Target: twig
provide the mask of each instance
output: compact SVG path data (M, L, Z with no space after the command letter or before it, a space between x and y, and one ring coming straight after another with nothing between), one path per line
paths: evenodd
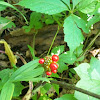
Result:
M65 89L73 89L80 92L88 95L96 98L100 99L100 95L98 95L94 93L83 89L75 86L76 85L66 83L64 82L52 80L49 82L57 84L64 88Z
M58 33L60 29L59 25L56 33L51 44L47 54L48 56L50 52L54 42Z
M78 59L77 57L77 61L79 59L86 54L86 53L92 46L99 35L100 35L100 31L98 31L96 35L92 40L84 51L79 57Z

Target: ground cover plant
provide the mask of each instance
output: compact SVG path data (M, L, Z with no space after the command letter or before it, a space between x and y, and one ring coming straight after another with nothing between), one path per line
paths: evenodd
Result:
M100 0L14 0L16 1L10 0L0 0L0 49L1 59L6 58L6 62L4 65L4 61L0 62L0 100L99 100L100 98L100 47L99 49L100 43L100 30L100 26L93 31L94 27L96 24L100 25ZM38 53L38 50L42 51L45 46L47 49L41 53ZM58 36L60 36L58 45L56 40ZM5 67L7 62L8 62L9 66ZM46 45L39 46L42 45L45 41ZM21 50L25 51L22 55ZM26 46L26 41L29 41ZM28 48L26 52L25 47ZM14 41L11 43L12 39ZM48 32L48 34L44 32Z

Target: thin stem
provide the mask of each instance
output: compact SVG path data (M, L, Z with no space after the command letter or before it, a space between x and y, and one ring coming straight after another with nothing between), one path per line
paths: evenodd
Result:
M48 52L47 54L48 56L50 52L55 40L60 28L59 29L59 25L56 33L54 37L50 47Z
M49 82L57 84L64 88L65 89L73 89L80 92L88 95L96 98L100 99L100 95L94 93L83 89L75 86L76 85L65 83L65 82L52 80Z
M86 54L86 53L92 46L97 38L100 34L100 31L98 31L96 35L92 40L84 51L80 56L78 59L79 59Z

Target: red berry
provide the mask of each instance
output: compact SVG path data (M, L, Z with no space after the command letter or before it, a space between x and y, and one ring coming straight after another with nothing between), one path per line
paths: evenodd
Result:
M46 73L48 76L52 74L52 72L47 71Z
M57 62L59 59L60 58L56 55L53 55L52 58L53 61Z
M57 70L52 70L53 73L57 73Z
M42 58L39 60L40 65L41 64L43 64L45 60Z
M58 67L59 66L55 63L51 63L50 66L51 70L56 70Z

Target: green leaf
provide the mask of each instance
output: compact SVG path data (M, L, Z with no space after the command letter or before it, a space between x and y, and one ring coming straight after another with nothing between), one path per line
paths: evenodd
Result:
M52 24L54 23L54 19L49 19L51 18L47 19L46 20L45 22L47 25Z
M74 68L77 73L82 80L89 79L90 79L88 76L87 68L88 70L90 67L91 66L87 63L83 63L78 66L79 67Z
M78 10L82 12L87 14L93 12L95 10L97 2L97 0L82 0L77 7Z
M67 42L67 43L69 47L71 52L73 52L79 45L80 47L80 43L82 43L84 39L83 34L82 36L81 30L77 27L77 23L80 23L75 21L77 20L74 19L78 18L74 15L71 15L65 19L64 22L64 26L63 24L64 28L64 32L65 36L64 37L64 41Z
M37 97L37 93L32 96L32 100L37 100L38 96Z
M91 15L98 15L99 17L100 13L100 3L99 0L94 11L89 14Z
M65 63L72 64L76 61L76 57L75 54L71 54L70 51L66 52L60 55L59 58L60 63L61 61Z
M2 29L11 28L12 26L15 27L15 24L9 19L2 17L0 17L0 29Z
M5 69L1 71L0 72L0 77L3 83L6 83L13 73L15 71L12 69Z
M51 52L51 54L57 54L57 55L61 54L64 50L64 45L62 45L60 46L54 47Z
M53 100L51 99L45 94L46 95L41 95L39 99L37 100Z
M64 2L68 5L69 9L71 9L70 4L70 0L61 0Z
M2 88L5 83L0 80L0 92ZM0 100L1 100L1 99L0 98Z
M76 56L77 57L81 56L80 55L83 51L83 45L82 44L78 47L77 47L74 53Z
M83 0L72 0L73 4L73 10L77 4L81 1Z
M78 66L79 67L74 68L77 73L80 77L80 82L79 80L77 84L76 85L76 86L84 89L91 92L95 93L99 95L100 93L100 79L98 80L96 80L92 78L90 78L88 71L89 68L91 68L89 64L87 63L83 63ZM74 96L79 100L99 100L95 98L85 94L75 91L75 92ZM93 75L96 76L96 74Z
M78 11L79 15L83 20L87 22L88 17L87 14L85 14L80 11Z
M18 4L22 6L25 6L25 8L29 8L30 10L43 13L51 15L54 14L59 13L63 11L68 10L68 9L64 3L63 3L59 0L23 0L18 3Z
M15 82L14 84L15 86L13 96L16 97L20 95L24 87L20 82Z
M35 27L33 27L37 30L42 28L43 26L44 25L40 22L36 22L38 23L35 23Z
M74 96L73 94L66 94L62 96L62 97L54 99L55 100L77 100ZM80 99L79 98L79 100L80 100Z
M55 84L52 84L54 89L55 89L56 92L59 96L59 85Z
M34 48L32 48L29 44L28 47L30 51L33 58L34 59L35 59Z
M57 73L53 73L52 72L51 77L54 77L59 78L59 75ZM57 70L58 70L58 69L57 68Z
M51 84L49 83L47 83L40 89L41 93L42 94L46 94L47 92L47 90L48 92L51 87Z
M82 29L85 33L89 33L89 28L88 30L87 24L84 20L79 17L75 15L72 15L75 17L73 18L75 23L76 23L78 27Z
M27 73L31 71L33 71L33 69L37 67L39 65L38 60L39 59L35 59L37 60L31 61L28 63L24 65L14 72L12 76L10 77L9 81L14 81L16 77L17 77L23 74L23 73Z
M42 14L41 13L33 12L32 12L30 16L30 27L32 28L39 29L43 26L41 22L40 22Z
M92 80L82 80L78 82L76 86L86 90L97 94L100 95L100 81ZM90 96L83 93L81 93L77 91L76 90L74 96L79 100L98 100L98 99Z
M14 84L9 82L5 83L5 84L2 89L1 94L1 100L11 100L12 96L13 96L14 88Z
M7 6L3 5L0 5L0 11L1 11L5 10ZM0 1L4 1L5 0L0 0Z
M15 82L16 81L30 81L31 79L31 81L36 77L42 75L44 71L45 70L41 67L42 68L31 69L33 70L23 72L14 78L16 79L12 80Z
M92 57L90 62L90 66L91 66L88 70L90 77L91 78L96 80L100 80L100 60L99 60L96 58Z
M57 71L61 73L66 70L68 69L68 67L64 62L60 61L58 61L59 66L57 70Z
M12 8L21 14L25 20L28 25L28 22L26 18L17 8L10 4L6 2L0 1L0 4L4 6L7 6Z
M76 74L75 70L72 68L70 68L69 71L74 74Z
M100 21L100 15L97 15L93 16L93 18L89 20L89 22L87 24L88 28L89 27L90 29L91 25L95 24L95 23Z

